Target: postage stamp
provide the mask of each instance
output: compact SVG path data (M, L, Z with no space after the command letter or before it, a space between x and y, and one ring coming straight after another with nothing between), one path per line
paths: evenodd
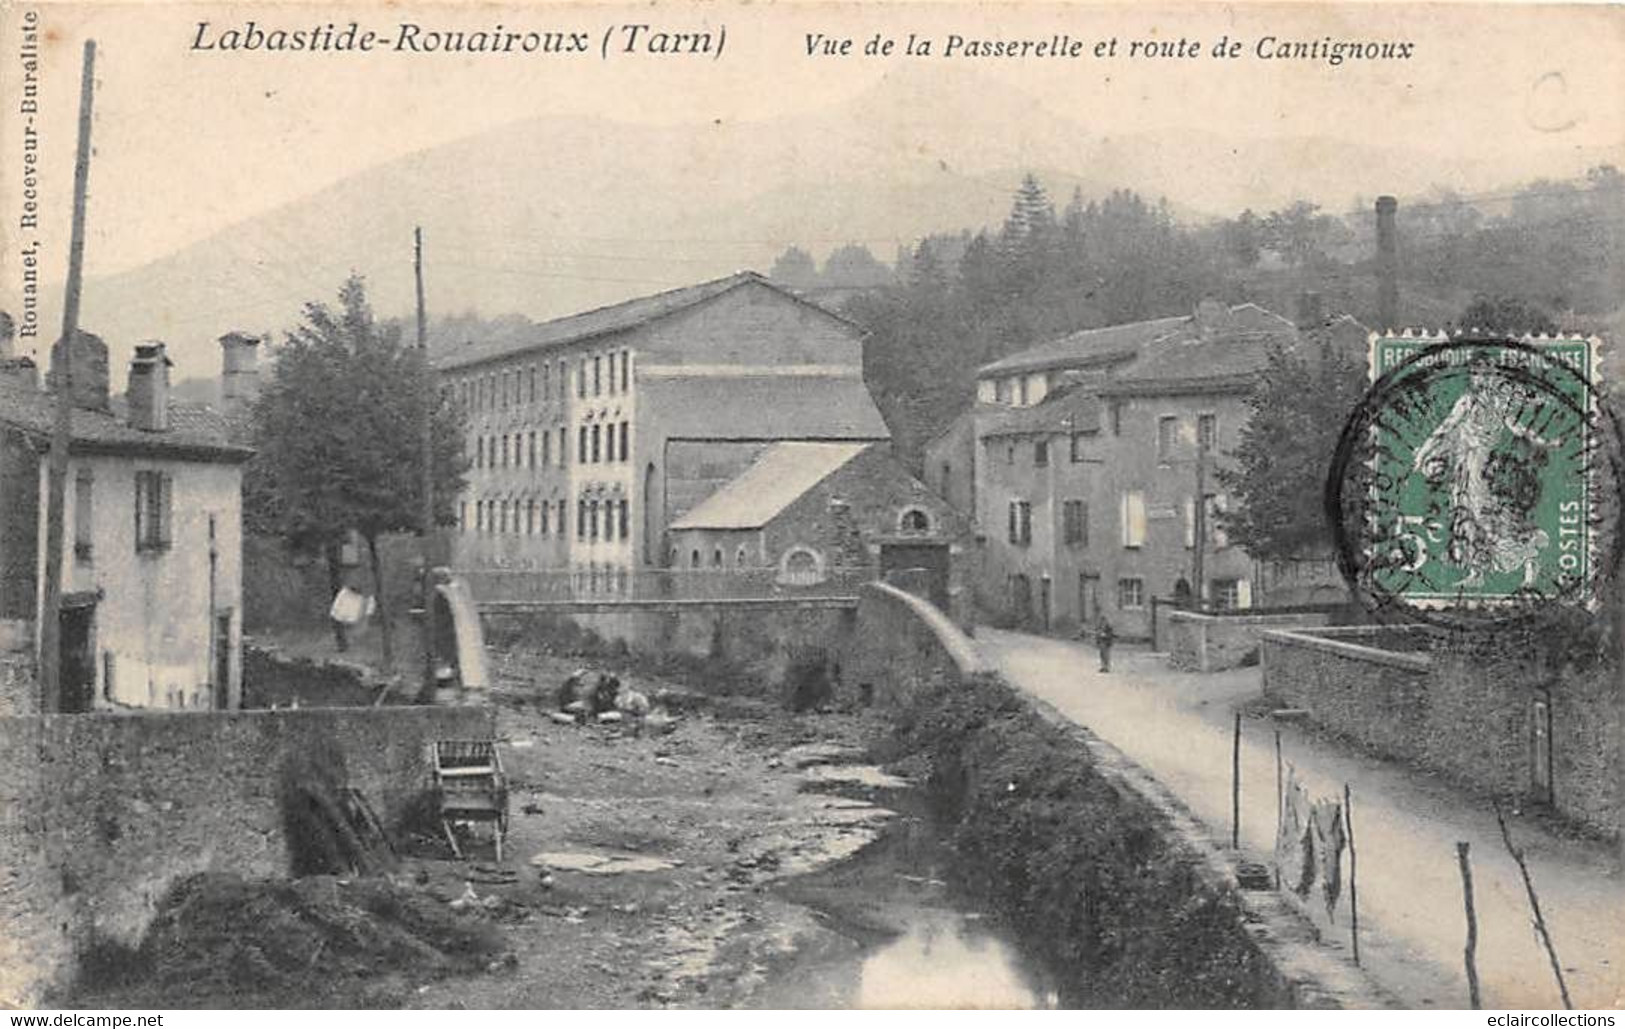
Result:
M1530 603L1555 602L1592 607L1598 600L1593 584L1613 550L1605 483L1613 481L1614 450L1601 408L1595 340L1579 337L1492 337L1373 334L1370 349L1371 388L1346 429L1330 485L1344 573L1369 602L1443 611L1505 612Z

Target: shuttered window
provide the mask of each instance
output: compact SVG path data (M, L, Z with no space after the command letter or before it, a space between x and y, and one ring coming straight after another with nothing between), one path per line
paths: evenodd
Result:
M1146 511L1143 491L1130 491L1122 494L1120 501L1120 522L1122 546L1126 548L1137 548L1144 545L1146 537Z
M136 472L135 487L135 542L137 552L168 549L172 544L172 478L169 474L157 471L145 470Z

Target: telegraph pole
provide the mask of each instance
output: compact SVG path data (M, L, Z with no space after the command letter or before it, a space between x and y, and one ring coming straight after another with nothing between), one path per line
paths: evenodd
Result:
M42 713L53 713L61 708L60 657L60 620L63 570L65 486L71 437L72 387L72 346L77 335L81 288L94 81L95 42L88 39L84 45L69 257L60 345L53 357L52 375L56 392L53 428L48 460L46 553L44 594L39 631L39 663Z
M1205 597L1204 581L1206 521L1206 484L1207 442L1203 437L1199 423L1195 478L1196 497L1193 514L1194 545L1193 550L1193 593L1197 611L1203 610Z
M414 228L414 270L416 301L416 333L424 373L423 396L419 415L420 468L421 481L420 552L422 567L421 591L423 608L422 623L425 681L425 689L433 689L435 681L435 635L432 572L433 565L434 507L432 459L432 414L435 406L436 388L427 344L425 296L423 274L423 233L420 225Z

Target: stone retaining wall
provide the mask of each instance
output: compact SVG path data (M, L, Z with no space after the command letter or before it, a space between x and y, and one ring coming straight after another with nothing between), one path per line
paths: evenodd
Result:
M1328 614L1315 612L1243 615L1214 615L1175 610L1168 613L1165 647L1171 666L1189 671L1216 672L1256 662L1261 635L1267 630L1318 627L1327 624Z
M282 774L289 761L334 746L344 755L351 783L362 789L387 825L394 827L421 801L429 784L428 741L444 738L491 738L495 715L489 708L416 708L57 715L0 718L0 890L0 1006L35 1006L72 979L80 956L100 944L136 945L165 893L176 880L199 871L230 871L250 878L288 874L289 856L280 801Z

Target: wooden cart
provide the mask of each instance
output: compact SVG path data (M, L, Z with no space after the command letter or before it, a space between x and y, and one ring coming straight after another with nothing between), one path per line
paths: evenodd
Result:
M496 861L501 862L504 839L508 826L508 795L506 779L495 743L489 740L442 740L430 744L435 781L435 793L443 830L455 856L464 857L453 825L457 823L469 825L486 822L492 829Z

